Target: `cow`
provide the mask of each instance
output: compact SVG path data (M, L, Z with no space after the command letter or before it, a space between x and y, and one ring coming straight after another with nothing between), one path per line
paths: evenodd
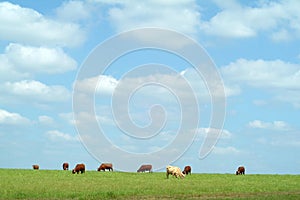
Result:
M137 172L142 172L149 171L149 173L152 172L152 165L148 164L146 165L141 165L139 169L138 168Z
M39 165L32 165L33 169L35 170L39 170Z
M68 170L69 168L69 164L67 163L63 163L62 168L63 166L63 170Z
M97 171L101 171L101 170L105 171L107 168L109 171L113 171L113 167L112 163L102 163L99 167Z
M172 174L170 175L177 177L175 178L181 177L179 178L184 178L185 176L185 174L183 174L180 168L175 166L167 166L166 169L166 174L167 178L169 178L169 174Z
M191 174L191 167L189 166L185 166L185 167L182 173L186 175Z
M80 174L85 173L85 165L83 164L77 164L73 170L72 169L72 174L76 174L75 173L79 174L80 171L82 173Z
M238 167L238 170L236 171L236 175L242 175L243 174L244 176L245 172L245 167L243 166Z

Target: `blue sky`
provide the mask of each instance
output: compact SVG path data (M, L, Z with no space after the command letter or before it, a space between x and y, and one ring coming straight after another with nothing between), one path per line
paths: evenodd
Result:
M176 137L176 130L183 126L181 110L186 110L192 114L188 120L192 121L193 111L198 109L199 124L184 130L188 137L194 130L195 136L182 141L174 151L182 148L186 150L174 159L172 164L182 168L186 165L191 165L194 172L203 173L234 173L239 165L244 165L247 173L300 174L300 162L298 154L300 148L300 84L300 15L298 9L300 5L299 1L223 1L219 0L207 1L117 1L96 0L78 1L53 1L41 2L33 1L0 1L0 168L31 168L31 164L39 164L41 169L61 169L62 163L68 161L73 167L76 163L85 162L88 170L96 170L101 162L113 162L116 169L123 169L116 160L119 156L110 156L110 151L102 148L105 144L95 139L98 131L78 134L77 130L80 123L89 129L89 113L74 119L73 112L74 95L73 86L77 82L80 106L85 107L85 95L95 97L95 113L93 113L106 136L112 144L125 151L133 154L154 152L167 147ZM128 53L115 60L103 74L80 80L80 72L89 56L98 45L119 34L127 31L147 27L153 27L175 31L188 37L199 43L213 62L224 84L226 112L224 120L224 127L214 130L209 127L212 105L209 97L217 91L208 91L205 81L195 71L189 62L169 52L159 50L145 49ZM199 150L210 130L223 132L211 152L205 158L199 159ZM191 98L186 98L181 82L186 79L193 90L198 102L191 111ZM138 130L152 123L155 128L165 122L163 127L156 132L145 132L137 138L132 137L134 130ZM133 123L137 127L123 126L123 131L118 128L115 118L125 121L127 108ZM141 163L148 160L142 160L130 165L130 158L123 157L118 159L128 166L128 171L136 171ZM124 101L123 92L129 90L131 85L140 86L131 95L129 100ZM121 105L115 117L112 110L115 92L118 97L116 105ZM142 65L149 65L149 71L133 70ZM154 43L163 41L163 37L158 39L143 35L144 39L151 38ZM152 118L148 111L155 105L159 105L153 114ZM86 136L92 140L83 144L80 140ZM182 95L185 105L177 100ZM152 163L155 169L160 167L156 163ZM178 81L177 74L184 78ZM170 92L169 88L174 88L175 93ZM168 160L161 155L161 161ZM163 80L163 84L153 84ZM127 135L123 132L127 128Z

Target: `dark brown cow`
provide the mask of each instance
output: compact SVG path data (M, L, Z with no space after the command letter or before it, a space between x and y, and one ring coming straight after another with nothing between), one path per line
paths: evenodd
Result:
M148 164L149 165L141 165L139 169L138 168L137 172L142 172L149 171L149 173L152 172L152 165Z
M105 171L107 168L109 171L113 171L113 167L112 163L103 163L99 166L98 171L103 171L101 170Z
M69 164L67 163L63 163L62 168L63 166L63 170L68 170L69 168Z
M245 167L243 166L238 167L238 170L236 171L236 175L242 175L243 174L244 176L245 172Z
M82 173L80 174L85 173L85 165L83 164L77 164L73 170L72 171L73 174L77 173L78 175L79 173L80 172Z
M32 166L34 170L38 170L39 169L39 165L32 165Z
M190 174L191 174L191 166L185 166L185 167L182 173L187 175Z

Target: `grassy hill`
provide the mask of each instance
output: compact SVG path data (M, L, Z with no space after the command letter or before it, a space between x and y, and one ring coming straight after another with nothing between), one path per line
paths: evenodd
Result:
M8 169L0 169L0 199L115 199L207 199L215 198L220 199L287 199L300 199L300 175L253 175L237 176L233 174L195 174L189 175L184 179L177 179L173 177L166 179L165 173L158 172L148 173L103 172L88 171L84 174L72 174L71 171L53 170L36 170Z

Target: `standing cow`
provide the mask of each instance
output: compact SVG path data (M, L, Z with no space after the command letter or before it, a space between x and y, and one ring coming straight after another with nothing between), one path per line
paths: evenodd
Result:
M185 166L185 167L182 173L186 175L191 174L191 166Z
M175 166L167 166L166 168L166 172L167 178L169 178L169 174L172 174L170 175L177 177L175 178L181 177L179 178L184 178L185 176L185 174L183 174L180 168Z
M245 167L243 166L238 167L238 170L236 171L236 175L244 175L245 173Z
M85 173L85 165L83 164L77 164L73 170L72 171L73 174L77 173L78 175L79 173L80 172L82 173L80 174Z
M139 169L138 168L137 172L142 172L149 171L149 173L152 172L152 165L148 164L149 165L141 165Z
M69 164L67 163L63 163L62 168L63 166L63 170L68 170L69 168Z
M99 166L98 171L103 171L101 170L105 171L107 168L109 171L113 171L113 167L112 163L103 163Z
M33 169L35 170L39 170L39 165L32 165Z

